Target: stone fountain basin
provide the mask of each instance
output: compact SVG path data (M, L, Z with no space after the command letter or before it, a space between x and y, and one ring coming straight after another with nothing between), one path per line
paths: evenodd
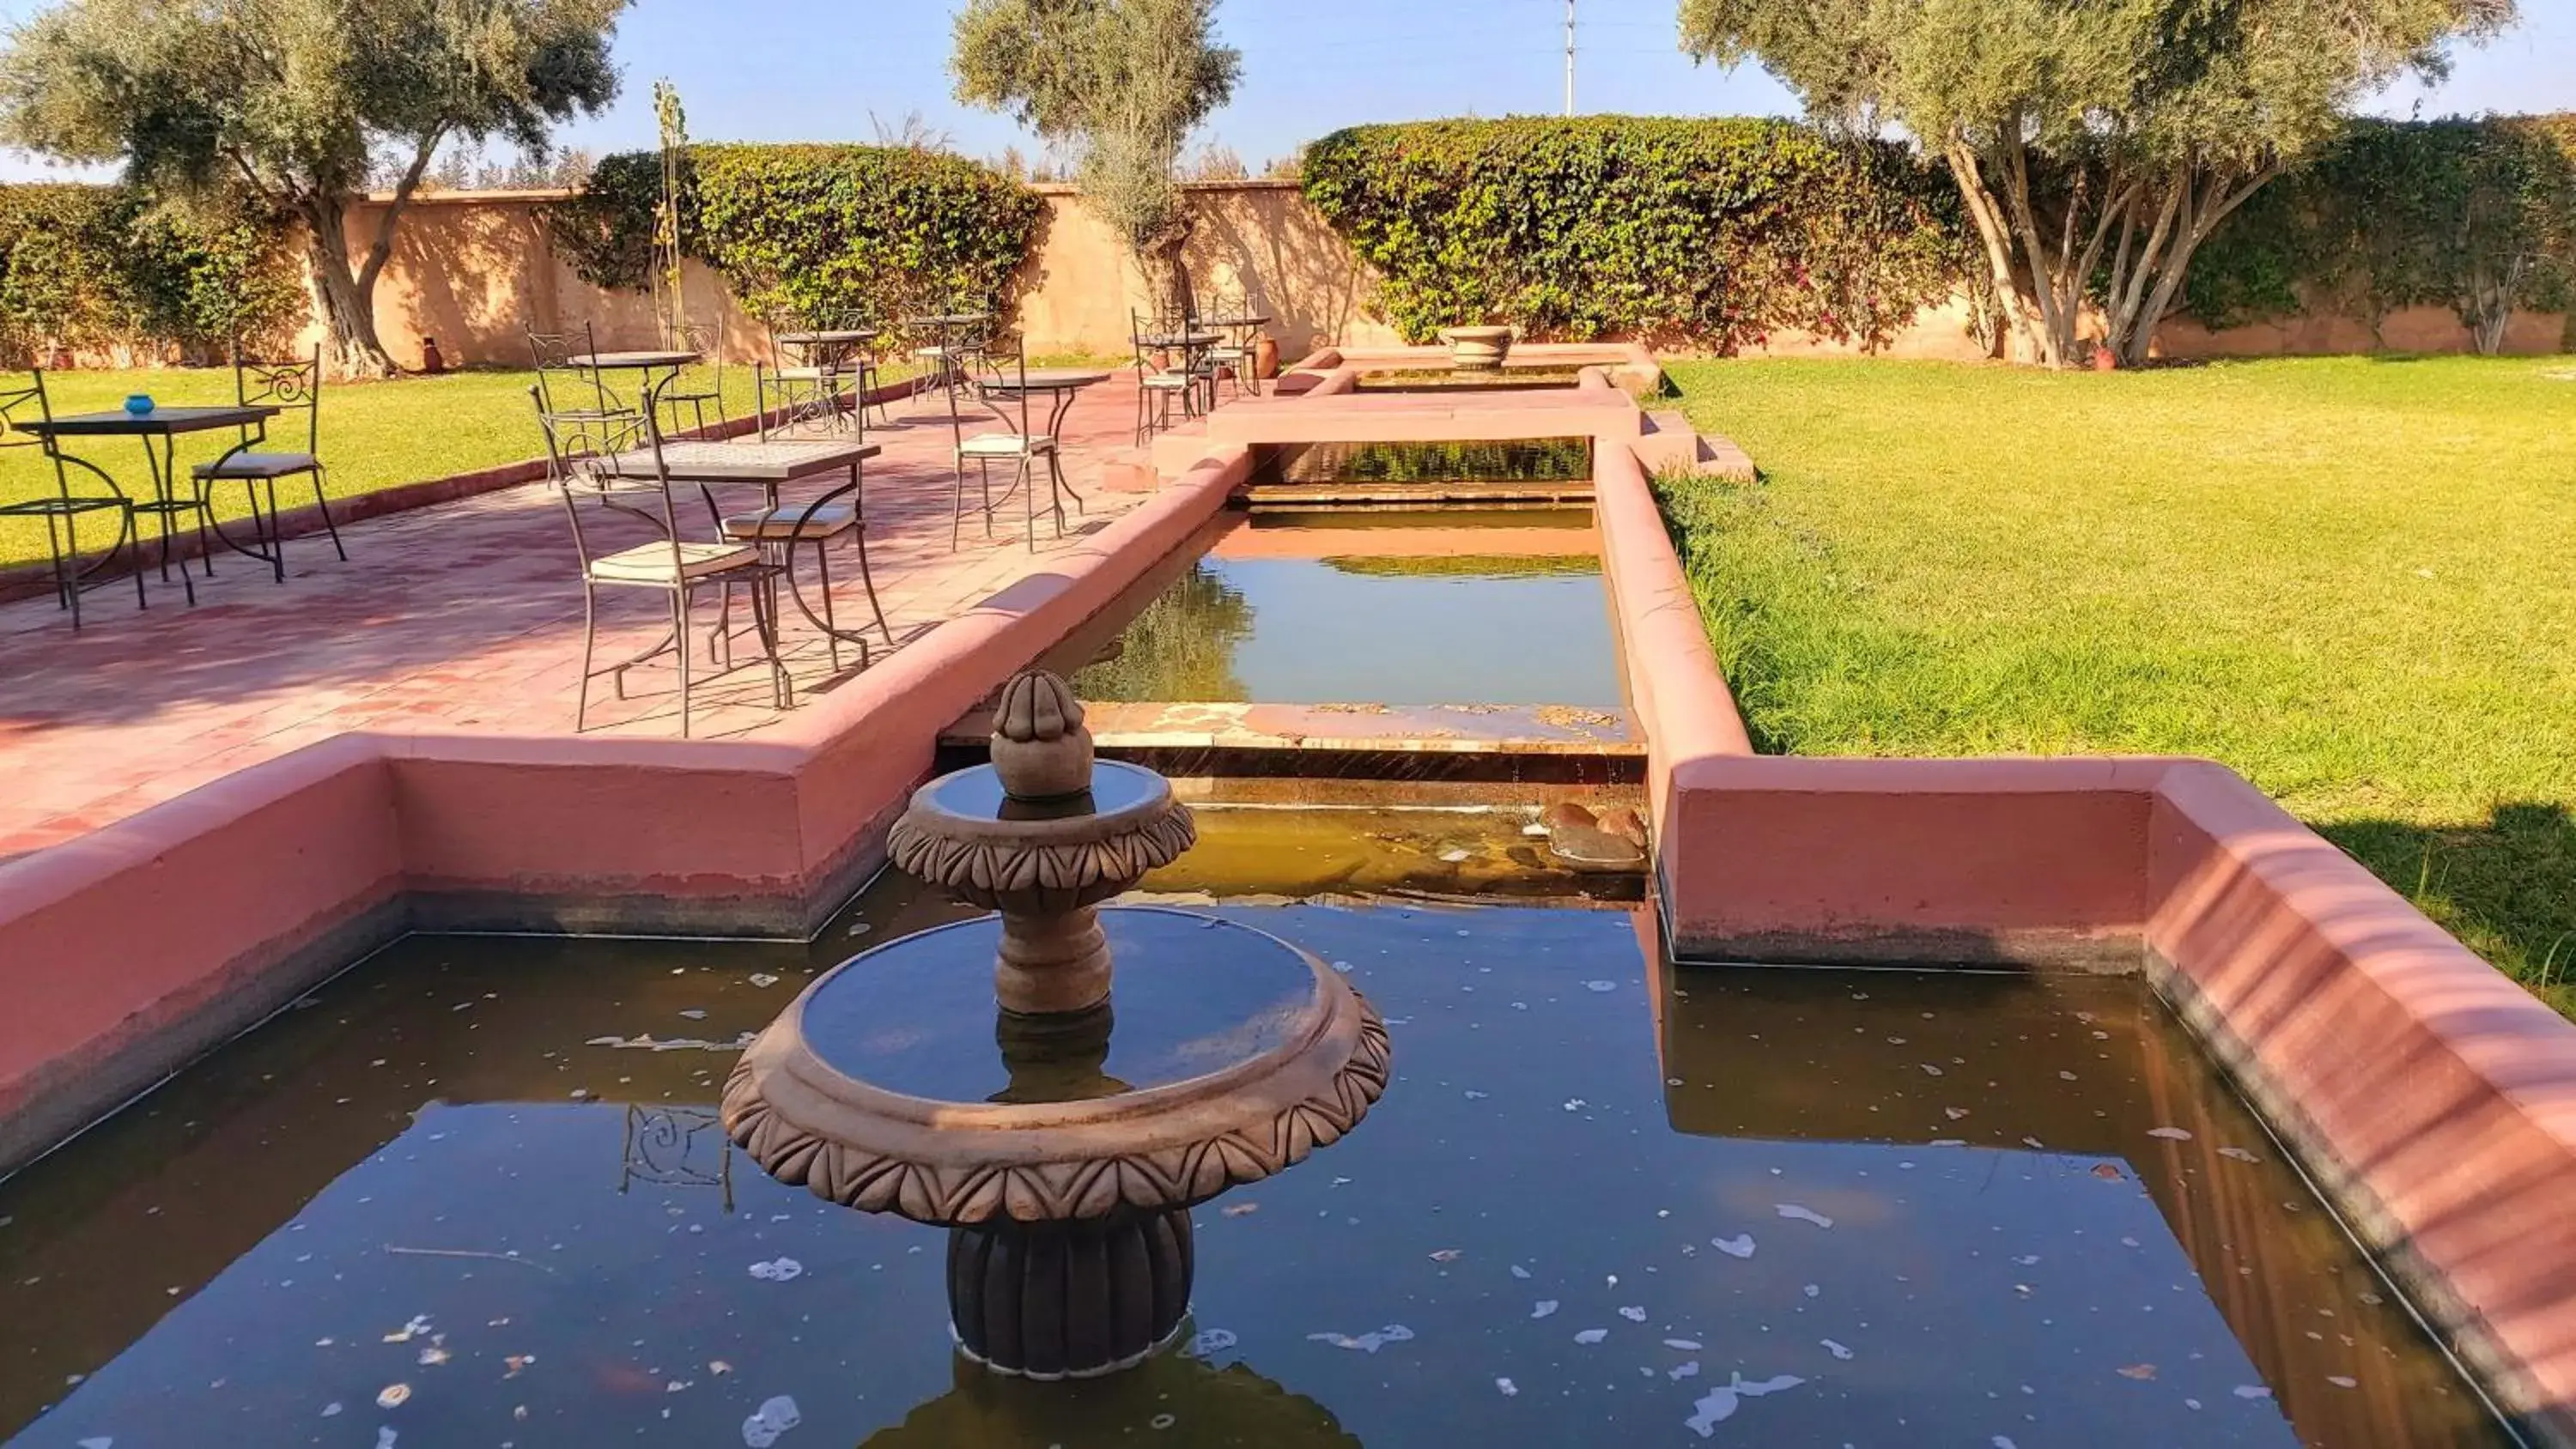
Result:
M989 967L1001 927L988 918L941 927L861 954L816 981L747 1050L724 1092L724 1129L769 1173L842 1205L948 1228L1005 1219L1037 1224L1188 1207L1290 1167L1350 1129L1384 1090L1390 1055L1378 1015L1334 972L1300 948L1251 927L1165 908L1104 909L1099 920L1120 967L1106 1074L1123 1080L1111 1094L1057 1102L1001 1104L988 1099L1010 1085L994 1049Z

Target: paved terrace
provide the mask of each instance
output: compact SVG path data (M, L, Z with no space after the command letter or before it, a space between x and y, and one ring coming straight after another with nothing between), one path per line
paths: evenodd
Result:
M198 579L199 605L188 609L176 581L151 586L151 608L138 612L123 581L89 595L78 635L48 595L0 607L0 861L70 839L236 770L346 731L385 726L518 736L572 734L583 631L577 561L559 500L534 483L343 527L351 561L339 563L322 536L289 540L287 584L272 584L265 564L218 550L215 580ZM867 464L865 490L875 582L898 642L912 639L1024 576L1044 569L1059 544L1042 514L1036 553L1023 546L1017 498L999 510L991 542L970 515L961 548L950 550L950 425L929 402L892 402L893 427L869 430L884 452ZM1068 518L1068 537L1081 537L1142 500L1102 486L1107 463L1132 443L1133 380L1123 373L1082 393L1065 424L1066 473L1088 510ZM776 722L767 669L754 665L717 678L700 639L692 727L698 738L745 738ZM618 700L608 677L593 681L589 735L677 736L676 676L668 656L629 673L629 700ZM648 590L603 590L599 658L606 662L648 647L668 619L664 597ZM799 701L856 676L857 652L847 644L836 675L819 635L788 605L782 635ZM847 543L832 551L834 606L845 630L870 620ZM716 494L728 511L757 506L757 488L736 484ZM799 549L799 576L818 609L810 550ZM784 491L790 504L832 485L828 480ZM696 614L702 628L716 612L708 590ZM747 633L735 646L739 665L753 642Z

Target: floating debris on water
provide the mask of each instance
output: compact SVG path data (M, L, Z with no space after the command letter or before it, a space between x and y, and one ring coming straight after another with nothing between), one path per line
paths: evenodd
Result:
M781 1436L801 1424L801 1414L792 1396L780 1395L765 1400L754 1413L746 1418L742 1427L742 1436L747 1449L769 1449Z
M424 1314L409 1319L400 1329L381 1336L384 1343L406 1343L417 1337L429 1334L432 1320Z
M2170 1126L2160 1126L2148 1130L2147 1135L2155 1138L2178 1141L2192 1141L2194 1134L2187 1129Z
M1617 990L1618 983L1610 980L1589 980L1584 983L1587 990L1597 993L1606 993Z
M1510 1273L1515 1279L1526 1280L1530 1279L1532 1275L1525 1267L1514 1263L1510 1268Z
M746 1030L735 1039L724 1041L689 1038L657 1038L648 1033L632 1037L604 1036L588 1039L586 1045L613 1049L642 1050L654 1052L695 1051L733 1053L747 1049L757 1032ZM574 1095L589 1095L583 1091Z
M1769 1379L1747 1382L1738 1372L1733 1374L1729 1385L1714 1389L1695 1403L1695 1414L1683 1422L1703 1439L1712 1437L1716 1424L1732 1417L1740 1406L1741 1399L1759 1397L1797 1387L1807 1381L1796 1375L1780 1375Z
M1751 1234L1745 1233L1732 1238L1711 1238L1710 1244L1724 1254L1737 1259L1749 1259L1756 1252L1756 1243Z
M2156 1378L2157 1372L2156 1366L2151 1363L2138 1363L2119 1368L2115 1371L2121 1376L2137 1381L2151 1381Z
M409 1384L397 1382L384 1387L376 1397L376 1404L383 1409L393 1409L405 1403L412 1394Z
M1454 1248L1447 1248L1431 1252L1429 1256L1433 1261L1443 1263L1453 1262L1463 1256L1463 1250Z
M1702 1343L1697 1340L1685 1338L1667 1338L1663 1340L1664 1347L1684 1351L1696 1351L1702 1348Z
M750 1265L748 1270L751 1276L764 1281L785 1282L800 1276L804 1270L799 1260L783 1256L773 1260L757 1262Z
M1822 1229L1831 1229L1834 1225L1834 1219L1797 1203L1774 1204L1777 1215L1783 1219L1806 1222Z
M2272 1391L2269 1387L2260 1385L2239 1385L2232 1390L2234 1396L2246 1400L2258 1400L2272 1398Z
M1853 1357L1853 1350L1835 1340L1829 1338L1820 1340L1821 1346L1834 1358L1839 1361L1850 1361Z
M1519 1391L1513 1380L1509 1377L1497 1377L1494 1382L1497 1389L1504 1397L1515 1397Z
M2259 1163L2262 1158L2250 1151L2239 1147L2227 1146L2217 1149L2220 1156L2248 1163Z
M1560 1306L1558 1300L1541 1300L1536 1303L1530 1316L1533 1319L1543 1319L1550 1316L1556 1312Z
M756 988L763 989L776 985L781 978L773 974L756 972L750 974L748 978L749 984Z
M1188 1356L1202 1358L1234 1348L1238 1342L1238 1336L1231 1331L1222 1329L1208 1329L1200 1332L1192 1338L1186 1350Z
M1579 1331L1574 1336L1574 1341L1578 1344L1589 1346L1603 1342L1608 1337L1608 1330L1600 1328L1593 1328Z
M1667 1377L1676 1382L1681 1380L1697 1376L1700 1370L1700 1363L1695 1359L1680 1364L1668 1371Z
M1387 1344L1409 1341L1415 1337L1414 1331L1400 1324L1390 1324L1380 1329L1354 1336L1332 1332L1310 1333L1307 1340L1327 1343L1334 1347L1374 1354Z
M1647 1316L1646 1310L1641 1306L1623 1306L1617 1310L1620 1317L1636 1323L1643 1323Z

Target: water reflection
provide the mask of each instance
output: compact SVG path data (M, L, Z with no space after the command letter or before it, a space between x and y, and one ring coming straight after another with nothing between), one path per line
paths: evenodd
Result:
M947 1338L940 1234L835 1207L755 1173L736 1181L699 1129L734 1058L721 1045L767 1021L825 962L959 912L891 885L815 949L423 939L391 951L0 1190L0 1317L24 1325L0 1353L0 1424L26 1444L367 1443L392 1428L402 1444L730 1444L765 1401L791 1395L803 1422L783 1444L1188 1444L1689 1442L1694 1418L1748 1443L2446 1444L2500 1442L2473 1402L2163 1012L2133 980L1662 969L1628 910L1219 905L1342 968L1389 1017L1399 1077L1369 1124L1311 1168L1250 1187L1199 1213L1197 1320L1208 1354L1090 1387L962 1381Z
M1551 705L1616 711L1625 702L1618 653L1588 518L1498 512L1473 522L1429 524L1410 514L1324 524L1311 515L1229 521L1184 549L1044 662L1071 670L1076 694L1092 701L1496 706Z

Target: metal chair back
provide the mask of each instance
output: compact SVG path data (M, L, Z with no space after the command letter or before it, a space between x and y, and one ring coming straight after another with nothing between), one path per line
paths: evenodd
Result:
M306 413L305 453L318 458L318 428L323 379L321 347L318 343L309 357L283 363L248 362L237 338L233 346L237 402L245 406L261 405ZM244 446L267 439L267 425L265 421L241 428Z
M648 414L549 411L542 387L530 386L545 441L549 479L564 506L585 576L593 560L621 550L596 547L583 519L583 503L640 520L655 530L670 549L673 580L681 578L681 534L659 426ZM619 455L648 452L655 475L650 479L626 476L617 466Z
M580 409L574 399L586 392L591 396L593 409L601 415L633 411L608 387L604 376L598 369L575 367L573 358L598 353L593 325L585 320L578 332L540 333L523 327L536 372L541 414L567 415Z
M968 370L968 389L982 410L1011 434L1025 440L1032 437L1029 391L1025 388L1027 369L1024 340L1013 334L988 333L980 339L972 366ZM951 408L952 428L958 448L964 447L967 418L962 409Z
M49 438L25 428L25 422L51 423L52 419L49 396L42 369L30 369L27 386L0 389L0 456L13 449L39 448L50 461L56 478L58 495L66 500L71 497L64 457L49 445Z

